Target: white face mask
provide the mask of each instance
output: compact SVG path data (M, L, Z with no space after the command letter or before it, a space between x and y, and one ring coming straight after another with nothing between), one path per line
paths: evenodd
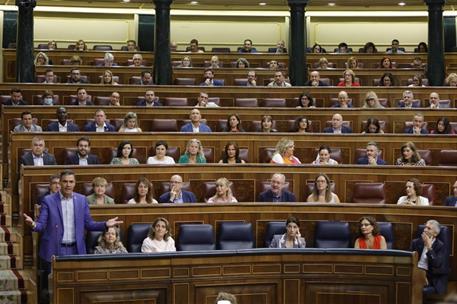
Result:
M43 105L53 105L53 98L44 98L43 101Z

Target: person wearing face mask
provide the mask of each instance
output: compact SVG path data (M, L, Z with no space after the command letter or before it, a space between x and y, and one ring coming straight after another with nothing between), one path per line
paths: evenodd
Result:
M300 223L297 218L293 216L288 216L286 223L286 233L281 235L274 235L272 240L270 244L270 248L306 248L306 243L305 239L301 236L300 229Z
M52 91L49 90L48 92L48 90L44 92L41 97L41 103L42 105L46 105L50 106L54 105L54 100L53 95L54 95Z
M46 131L53 132L79 132L79 127L75 124L72 122L68 120L68 113L65 107L59 107L56 111L57 121L53 121L48 124L47 129Z

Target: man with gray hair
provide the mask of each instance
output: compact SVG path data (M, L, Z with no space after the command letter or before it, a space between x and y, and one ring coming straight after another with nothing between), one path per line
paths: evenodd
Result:
M431 219L426 222L424 229L420 237L412 241L411 250L418 252L419 257L418 268L424 271L426 285L425 293L434 293L441 294L446 293L449 269L449 253L445 244L436 237L440 234L441 227L438 221Z
M386 164L384 160L379 157L379 151L377 143L373 141L371 141L367 143L366 150L366 156L362 157L357 160L357 164L364 165L375 165L373 166L380 165L384 165Z
M276 173L272 176L270 184L270 188L260 194L258 198L258 202L296 202L296 199L294 193L290 192L285 189L285 180L286 180L284 175L280 173Z

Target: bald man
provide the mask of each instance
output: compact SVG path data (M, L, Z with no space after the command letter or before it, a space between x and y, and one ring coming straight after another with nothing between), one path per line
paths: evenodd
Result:
M193 203L197 201L196 196L191 191L182 190L183 180L180 175L173 175L170 179L170 191L163 194L159 197L159 203Z
M312 71L310 74L310 78L306 85L307 86L311 86L315 87L320 86L327 86L327 84L320 80L320 75L318 71Z
M260 202L296 202L295 194L284 189L285 185L285 175L278 173L276 173L272 176L270 184L270 188L259 195L258 200Z
M352 133L352 129L343 125L343 118L341 114L335 113L332 117L331 123L332 127L327 127L322 131L325 133L341 134L345 134Z

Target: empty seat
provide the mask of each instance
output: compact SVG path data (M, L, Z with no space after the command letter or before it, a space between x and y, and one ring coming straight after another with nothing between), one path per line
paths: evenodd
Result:
M111 97L103 96L97 96L96 95L94 104L96 105L105 106L110 105L110 103Z
M276 150L275 148L266 147L264 148L260 148L259 151L259 163L270 163L274 154Z
M248 80L247 78L235 78L234 81L234 85L237 86L247 86Z
M33 200L32 203L35 204L41 204L41 202L46 195L49 194L49 183L38 183L40 184L35 184L33 189L32 192L32 196Z
M321 76L320 81L327 86L331 86L332 84L332 82L330 78L325 78L327 77L322 78ZM330 64L329 65L330 67Z
M434 184L422 184L421 186L422 196L427 197L430 205L434 205L436 199L435 196L435 188Z
M99 238L103 233L103 231L87 231L85 240L86 248L86 253L89 254L94 254L95 248L98 244L98 240Z
M457 166L457 150L441 150L439 154L439 161L438 165L441 166Z
M229 53L231 52L230 48L226 47L213 47L212 50L213 53Z
M129 84L137 85L141 85L142 81L141 80L141 76L131 76L129 80Z
M177 132L177 121L174 119L152 119L151 122L151 131L160 132Z
M205 157L207 163L214 163L214 148L210 147L204 147L203 149L203 153Z
M265 107L286 107L286 100L283 98L265 98L263 101L262 106Z
M131 198L133 198L136 191L135 187L136 185L136 183L132 182L125 182L127 183L123 183L122 190L122 200L120 203L126 204ZM151 189L148 190L151 191ZM153 189L152 190L153 192Z
M353 189L353 195L352 202L355 203L380 204L385 204L385 187L384 183L355 183Z
M48 49L48 44L46 43L44 44L38 44L37 49L44 50Z
M216 97L218 96L214 97L209 97L208 99L208 103L213 103L219 106L220 106L220 97Z
M417 150L418 153L421 157L425 161L426 165L432 165L432 154L431 150L425 149L427 150Z
M443 108L442 109L446 108L450 108L451 106L451 102L448 98L447 100L439 100L439 108Z
M175 79L175 84L178 85L195 85L196 83L196 79L194 78L181 78L179 77Z
M258 102L257 98L236 98L235 101L235 106L238 107L258 107Z
M127 244L127 251L132 253L137 252L141 252L142 243L147 236L151 226L151 224L145 223L134 223L136 224L131 224L128 229Z
M228 250L249 249L255 247L253 233L252 228L252 224L248 222L223 222L220 224L219 231L217 241L217 249L224 250Z
M286 222L284 221L275 221L271 222L268 222L266 225L264 235L264 247L268 248L269 247L274 236L275 235L281 235L285 233L286 233Z
M393 248L394 238L393 228L392 223L388 222L378 222L379 230L380 234L384 237L386 241L387 249L391 249Z
M350 244L350 235L349 224L346 222L322 221L316 222L315 235L315 248L349 248Z
M93 50L104 51L109 51L113 50L112 46L110 45L94 45L93 48Z
M188 99L185 97L166 97L164 100L164 106L188 106Z
M215 241L214 243L213 229L212 225L208 224L182 224L180 226L178 239L177 246L177 250L180 251L208 250L215 250L216 248Z

